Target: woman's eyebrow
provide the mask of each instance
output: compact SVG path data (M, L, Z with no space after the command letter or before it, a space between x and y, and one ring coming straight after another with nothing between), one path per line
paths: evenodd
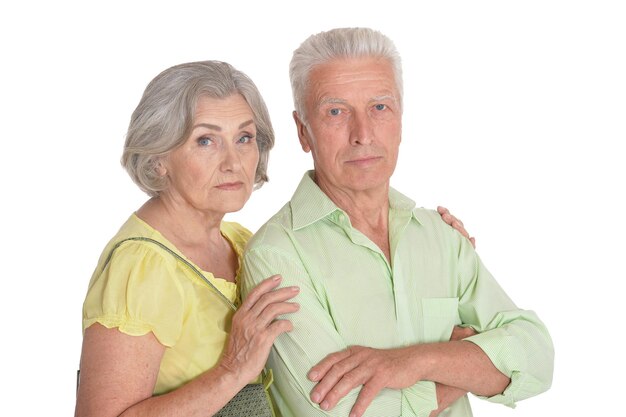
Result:
M204 127L213 130L217 131L221 131L223 129L219 126L207 123L200 123L193 126L193 129L195 129L199 127Z
M192 129L195 129L199 127L203 127L206 128L220 132L222 129L220 126L212 124L206 123L201 123L194 125ZM241 129L255 122L251 119L249 120L244 122L240 124L238 128Z

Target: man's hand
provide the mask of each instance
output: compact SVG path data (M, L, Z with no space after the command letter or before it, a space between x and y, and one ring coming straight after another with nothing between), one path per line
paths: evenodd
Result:
M437 208L438 213L440 214L443 221L455 229L460 233L466 238L467 238L475 249L476 246L475 237L470 237L464 226L463 222L450 213L448 209L439 205Z
M438 405L437 409L432 411L429 417L436 417L458 399L464 396L468 392L462 389L438 383L436 383L436 392Z
M477 334L477 333L473 328L469 327L454 326L450 339L450 341L458 341Z
M387 349L376 349L359 346L351 346L345 350L330 354L310 370L308 376L310 380L318 383L312 391L310 397L313 402L320 404L320 409L329 410L335 407L339 400L345 396L353 389L361 385L361 390L351 412L349 417L360 417L382 388L401 389L411 386L422 379L417 373L419 367L415 367L409 348ZM438 409L433 412L432 417L437 416L439 412L446 408L453 402L464 395L467 391L441 384L437 384ZM451 341L461 340L477 333L472 328L455 326L452 332Z
M349 417L360 417L382 388L402 389L411 386L421 379L416 375L415 368L410 365L409 356L405 348L393 349L376 349L359 346L352 346L345 350L331 354L311 369L308 375L309 379L318 383L311 393L311 400L319 404L323 410L329 410L336 406L338 401L356 387L363 385Z

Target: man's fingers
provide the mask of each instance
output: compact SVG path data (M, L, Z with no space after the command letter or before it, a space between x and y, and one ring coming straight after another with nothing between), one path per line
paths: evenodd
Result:
M350 356L351 352L347 349L342 351L336 352L328 355L321 361L310 370L307 376L310 380L315 382L321 380L332 367L336 363Z
M371 380L362 387L357 399L350 413L350 417L361 417L365 412L365 411L370 404L383 387L375 384Z
M328 394L331 390L335 390L337 385L347 373L353 370L358 364L358 362L348 355L348 356L340 360L336 359L342 356L334 354L331 355L322 361L323 362L330 358L329 363L324 363L322 368L317 369L313 368L309 374L309 376L316 372L321 372L317 379L319 381L312 391L310 397L312 401L321 404L326 400ZM334 362L331 367L327 367L330 362ZM347 351L337 352L338 353L342 353Z
M358 366L353 369L342 376L339 380L328 392L321 400L320 407L324 410L330 410L335 407L338 402L348 394L349 394L351 390L363 384L371 375L371 371L363 366Z

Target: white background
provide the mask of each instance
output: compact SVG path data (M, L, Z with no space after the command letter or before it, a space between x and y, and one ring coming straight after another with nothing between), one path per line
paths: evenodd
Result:
M75 373L80 357L82 301L95 263L105 243L145 198L118 163L127 124L145 86L160 71L172 65L193 60L216 59L228 61L252 77L267 100L278 139L270 160L270 183L255 193L244 210L230 217L255 230L288 200L310 160L299 148L291 116L292 107L287 70L292 51L310 34L338 26L371 26L393 38L403 57L406 96L401 158L391 183L425 207L446 206L462 219L476 237L481 258L520 307L536 310L549 327L557 349L553 389L540 396L520 403L514 410L472 399L476 416L618 415L623 394L624 349L617 339L623 332L625 262L624 141L626 137L626 13L622 1L455 1L421 2L371 1L317 1L279 6L258 1L186 2L93 2L41 1L5 2L0 6L1 228L2 234L0 312L2 319L1 415L72 415L75 397Z

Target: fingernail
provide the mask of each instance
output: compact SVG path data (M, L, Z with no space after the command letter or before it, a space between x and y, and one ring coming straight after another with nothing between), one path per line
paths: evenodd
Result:
M292 288L291 286L291 291L295 292L299 292L300 288L297 286L293 286Z
M329 406L328 402L326 401L324 401L320 404L320 408L324 410L327 410Z
M316 392L313 392L311 396L311 400L316 403L318 403L320 399L320 394Z
M316 381L318 376L318 373L316 371L312 371L308 374L308 378L312 381Z
M279 281L282 277L280 275L276 275L273 277L273 281Z

